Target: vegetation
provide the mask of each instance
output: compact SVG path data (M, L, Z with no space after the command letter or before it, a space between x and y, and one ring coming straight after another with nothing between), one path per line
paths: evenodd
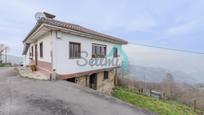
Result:
M0 64L0 67L11 67L11 64L9 63L3 63L5 64Z
M204 115L204 112L197 110L195 113L193 109L193 108L187 106L173 101L166 101L153 98L148 96L144 96L144 95L138 93L137 91L128 89L129 88L120 87L116 87L113 92L113 96L129 103L134 105L135 106L143 108L159 114L160 115Z
M33 71L37 71L37 66L35 65L30 65L31 70Z
M192 106L196 107L196 108L204 111L204 88L203 88L185 83L175 80L173 75L167 71L166 76L164 76L160 82L150 82L140 81L133 79L132 80L129 76L128 78L128 73L122 72L120 73L125 73L125 78L124 76L123 78L124 74L120 74L119 73L120 77L118 77L118 85L120 86L127 87L133 89L133 88L137 90L145 89L147 91L143 93L146 93L151 90L153 90L161 93L163 99L167 100L171 100L184 104L188 106Z

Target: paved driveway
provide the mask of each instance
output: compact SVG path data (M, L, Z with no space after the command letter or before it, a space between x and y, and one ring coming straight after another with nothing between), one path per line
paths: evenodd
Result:
M105 96L94 91L86 88L82 88L74 84L63 81L54 81L56 82L34 80L25 78L18 77L12 68L0 68L0 115L150 115L150 113L131 106L111 97Z

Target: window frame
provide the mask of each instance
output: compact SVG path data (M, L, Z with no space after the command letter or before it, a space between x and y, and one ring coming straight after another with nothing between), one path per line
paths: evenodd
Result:
M40 52L39 50L40 56L40 58L43 58L43 52L44 54L43 49L43 42L40 42L39 44L39 48Z
M81 57L81 43L77 42L71 42L70 40L69 45L69 59L80 59ZM72 55L71 50L71 44L75 45L79 45L79 49L78 54L79 52L78 56L79 55L78 57L70 56ZM76 53L75 50L74 52ZM74 48L74 47L73 46L73 48Z
M33 60L34 52L34 46L31 46L31 51L29 55L31 60Z
M109 78L109 71L104 71L103 81L104 80L108 80Z
M113 50L113 57L115 58L119 57L118 52L118 48L114 47Z
M90 57L95 58L105 58L107 54L107 45L101 44L92 43L92 56ZM102 52L102 46L105 50L103 51L104 53L104 55L101 54ZM97 55L97 50L100 50L99 53L100 51L100 55ZM98 45L99 49L96 48Z

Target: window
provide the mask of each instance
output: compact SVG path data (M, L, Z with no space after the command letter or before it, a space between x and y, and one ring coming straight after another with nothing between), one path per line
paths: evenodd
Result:
M92 46L92 58L104 58L106 55L106 45L94 44Z
M118 57L118 49L117 48L113 48L113 57Z
M80 43L70 42L69 45L69 56L71 59L76 58L80 58L81 56L81 47Z
M40 56L42 59L43 55L43 42L41 42L40 45Z
M104 80L108 79L109 77L109 72L108 71L104 71Z
M33 46L31 48L30 57L32 60L33 56Z

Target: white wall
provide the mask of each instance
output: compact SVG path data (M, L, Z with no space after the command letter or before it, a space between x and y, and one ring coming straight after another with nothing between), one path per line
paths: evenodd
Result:
M23 64L24 66L29 65L29 59L30 61L29 56L29 50L25 56L24 54L24 60L23 58L24 62Z
M29 55L31 51L32 53L31 48L33 45L33 60L35 60L35 44L37 44L38 46L38 50L37 48L38 52L38 61L48 62L51 63L51 57L50 52L51 54L52 41L51 36L51 32L48 32L48 33L38 38L38 40L34 43L30 44L30 46L26 55L25 56L24 63L27 65L29 65L30 61L30 57ZM38 45L42 42L43 42L43 57L40 57L40 45Z
M56 69L56 72L59 74L70 74L75 73L92 70L96 69L100 69L109 67L110 66L106 66L92 67L87 65L82 67L78 65L77 64L77 60L81 60L80 62L84 62L81 59L69 59L69 42L74 42L81 43L81 50L83 51L87 51L88 53L88 58L86 59L91 59L92 53L92 43L107 45L107 56L110 51L111 51L112 47L116 44L114 44L107 42L96 40L88 38L81 37L67 34L66 33L62 33L62 35L61 39L56 39L56 37L53 38L53 65L54 63L53 69ZM82 56L84 57L83 53ZM54 49L55 47L55 51ZM56 33L55 34L56 36ZM54 37L54 34L53 35Z
M71 35L64 33L62 33L61 39L57 39L56 36L56 31L52 31L39 38L38 39L36 42L31 44L27 53L25 61L26 61L26 64L29 64L29 62L27 62L29 59L29 52L31 52L31 47L33 46L34 55L33 58L35 61L35 44L37 44L38 46L38 59L39 61L48 62L52 63L53 69L55 69L58 74L70 74L75 73L88 71L98 69L107 68L111 66L101 66L95 67L97 66L92 67L88 65L82 67L82 66L77 65L77 60L81 61L80 62L80 63L85 62L80 59L70 59L69 56L69 42L74 42L81 43L81 49L82 51L86 51L88 52L88 56L87 60L90 60L92 56L92 43L100 44L108 46L107 47L106 55L107 54L108 55L112 48L115 44L109 43L110 42L101 41L93 39L82 37ZM40 57L40 49L39 44L42 42L43 42L43 58ZM51 52L52 50L53 60L51 57ZM82 56L83 57L84 57L83 53Z
M46 62L50 62L51 64L51 51L52 43L51 45L52 42L51 35L50 31L49 33L43 36L39 39L38 39L37 43L38 47L38 60L41 61ZM42 41L43 43L43 57L40 57L40 45L39 45Z

